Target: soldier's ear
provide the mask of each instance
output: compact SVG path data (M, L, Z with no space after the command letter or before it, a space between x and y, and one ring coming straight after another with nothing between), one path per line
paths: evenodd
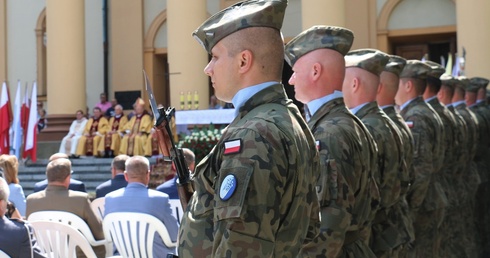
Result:
M360 86L360 79L358 77L354 77L351 84L352 86L352 92L357 92L359 90Z
M312 79L313 81L317 81L319 79L322 72L322 66L318 63L314 63L312 67L312 69L311 73Z
M239 73L243 73L242 74L247 72L251 69L253 61L253 55L251 51L249 50L244 50L239 53L239 60L240 64L239 65Z

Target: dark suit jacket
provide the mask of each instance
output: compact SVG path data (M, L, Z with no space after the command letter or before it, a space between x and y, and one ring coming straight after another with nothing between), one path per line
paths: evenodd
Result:
M168 194L169 198L172 199L179 199L179 197L177 189L177 184L176 179L177 181L177 174L175 177L170 180L167 181L157 187L156 190Z
M172 211L169 203L169 199L167 194L157 191L149 189L144 185L140 183L129 183L126 188L119 189L110 193L105 196L105 214L109 214L115 212L138 212L152 215L162 221L168 231L169 235L174 243L177 239L178 227L176 219L172 215ZM174 248L170 249L165 246L159 235L154 238L153 253L155 258L165 258L168 252L176 253L175 252Z
M15 220L11 220L5 217L0 218L0 249L11 257L31 257L31 244L34 257L47 257L42 252L38 245L32 229L29 225L19 221ZM29 239L29 233L32 236Z
M70 179L69 191L70 190L84 192L86 192L86 190L85 186L83 182L75 179ZM47 187L48 183L47 179L44 180L39 182L37 182L34 186L33 193L38 192L43 190Z
M64 211L72 213L83 219L88 225L92 232L95 239L97 240L104 239L101 221L97 217L91 208L89 198L87 193L81 193L83 192L69 190L62 186L49 185L45 190L29 195L27 199L26 217L27 217L34 212L41 211L46 211L50 210L55 211ZM105 257L105 246L99 246L94 248L93 248L98 257ZM79 252L76 257L82 257Z
M128 183L125 179L124 174L117 174L114 178L107 181L97 186L96 191L96 198L105 197L105 195L111 192L121 188L126 187Z

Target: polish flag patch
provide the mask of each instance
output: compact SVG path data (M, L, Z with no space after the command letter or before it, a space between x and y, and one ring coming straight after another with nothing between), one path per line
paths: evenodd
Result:
M321 147L320 142L318 139L316 142L316 148L319 152L320 150L320 145Z
M231 140L224 143L225 148L224 151L224 155L233 154L241 152L241 140L239 139L235 140Z
M414 122L412 121L406 121L406 125L410 128L413 128L414 124Z

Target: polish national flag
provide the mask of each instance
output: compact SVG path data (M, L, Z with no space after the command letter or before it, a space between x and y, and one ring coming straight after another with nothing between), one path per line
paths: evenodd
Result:
M8 97L8 92L6 83L5 82L2 84L2 88L0 98L0 154L9 154L10 150L9 132L10 124L10 120L9 107L10 103Z
M27 125L26 137L24 145L24 149L23 158L29 157L34 162L36 162L37 142L37 127L38 121L37 104L36 106L37 100L37 86L35 81L32 88L31 103L35 103L30 107L29 113L29 117Z

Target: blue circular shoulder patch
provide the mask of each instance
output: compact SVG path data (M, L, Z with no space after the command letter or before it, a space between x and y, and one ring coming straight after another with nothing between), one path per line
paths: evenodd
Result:
M234 175L230 174L225 177L221 184L220 191L219 195L221 200L226 201L231 198L231 197L234 193L236 189L237 185L236 177Z

